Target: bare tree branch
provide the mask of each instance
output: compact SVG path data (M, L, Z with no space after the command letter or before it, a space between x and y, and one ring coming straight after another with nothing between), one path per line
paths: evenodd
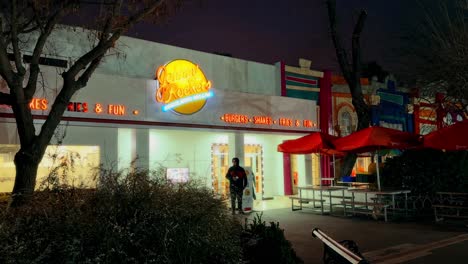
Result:
M79 58L70 68L70 69L62 74L62 78L64 79L64 85L59 93L45 122L42 127L41 131L37 138L38 144L46 146L52 137L56 127L60 123L60 119L64 112L67 104L70 100L73 94L79 89L83 87L82 85L87 83L92 74L98 66L107 51L116 44L115 43L120 37L122 33L149 14L153 13L157 8L161 7L165 0L159 0L154 3L141 10L132 16L129 17L127 21L116 28L109 38L105 38L105 35L94 48ZM75 80L80 71L84 70L86 69L79 79Z
M360 85L361 69L361 55L360 36L362 32L367 15L366 11L361 11L357 22L354 29L352 37L352 48L353 70L353 82L354 82ZM361 95L362 97L362 92Z
M80 89L86 86L91 76L99 65L104 55L101 56L93 60L82 75L80 77L77 81L77 89Z
M347 53L342 44L337 31L336 16L336 0L330 0L326 2L328 11L330 28L332 40L334 44L337 55L337 58L340 66L343 70L343 74L348 83L352 80L350 65L348 59Z
M336 15L336 0L327 0L327 5L331 35L335 48L337 58L343 75L349 87L352 98L352 103L356 111L358 118L357 130L358 130L368 127L370 123L370 117L369 108L364 99L360 82L361 70L361 57L360 36L362 32L367 15L365 11L362 11L354 28L352 39L352 65L350 65L346 52L342 44L337 30ZM347 154L344 159L342 169L341 171L342 175L349 175L356 160L356 154Z
M71 98L76 91L76 86L75 81L65 81L62 88L59 93L56 97L54 102L45 122L42 126L39 134L36 138L37 145L41 147L40 151L43 152L47 146L51 139L57 126L59 125L61 118L66 109L68 102L70 102Z
M19 195L33 193L37 174L37 167L72 97L78 90L86 85L108 51L114 47L116 42L128 28L145 18L155 22L166 15L172 6L177 7L181 0L147 0L143 1L107 0L103 1L59 0L38 1L34 0L10 0L22 6L25 11L21 14L15 9L14 13L18 13L18 18L7 17L10 32L0 32L0 73L7 82L10 89L10 94L0 93L0 102L10 103L15 117L21 148L15 155L16 177L12 196L14 201ZM92 48L80 56L68 70L62 73L63 84L50 109L38 135L36 137L34 122L29 104L35 92L40 72L39 61L44 51L46 44L56 25L64 14L71 12L86 11L78 9L87 4L95 4L108 10L102 25L93 24L97 38L92 43ZM30 66L30 74L27 85L23 89L23 83L13 69L8 57L8 48L13 35L16 40L21 41L24 33L35 31L39 32L33 51ZM26 42L35 39L36 35L25 35ZM19 62L22 56L17 56L14 62ZM21 50L22 44L13 49ZM127 8L121 8L125 2ZM151 18L148 14L154 14ZM11 4L7 7L11 8Z
M39 12L36 8L34 4L31 5L31 6L33 14L33 18L35 21L36 26L37 26L42 32L45 26L45 23L42 21L41 20L39 13Z
M109 48L114 46L116 42L125 31L139 21L144 17L153 12L165 2L165 0L159 0L155 3L145 8L139 12L128 18L128 20L115 30L109 38L104 41L100 41L98 45L87 53L78 59L74 64L68 71L63 74L64 78L73 79L81 70L85 69L87 65L97 58L105 53Z
M52 32L52 31L60 19L66 12L66 11L74 1L66 1L62 7L57 9L53 15L49 18L42 31L36 43L32 56L30 64L30 73L27 85L25 89L25 97L29 99L33 96L36 90L36 86L38 75L40 70L39 63L40 57L43 51L46 42Z
M5 80L9 86L13 83L13 79L14 73L11 66L10 61L8 57L7 51L7 47L4 41L4 39L2 35L0 35L0 74Z
M18 23L17 5L17 1L13 0L12 3L11 13L12 17L11 28L11 42L13 49L13 54L16 68L18 75L18 77L22 79L24 76L26 71L23 65L22 60L22 53L18 45Z
M407 67L403 73L403 77L408 82L419 86L424 96L433 96L437 93L445 93L447 100L467 105L468 101L468 52L468 32L466 2L456 1L441 1L434 5L431 1L426 1L420 0L420 7L424 12L422 16L418 19L417 23L412 23L412 28L405 40L407 46L405 46L401 55L403 65Z

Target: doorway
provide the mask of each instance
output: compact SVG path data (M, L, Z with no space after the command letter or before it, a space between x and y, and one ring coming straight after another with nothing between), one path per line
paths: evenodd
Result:
M216 193L222 197L228 197L229 193L229 183L225 176L232 163L229 157L229 148L228 144L212 144L211 148L212 176L212 187L215 193ZM263 149L261 145L255 144L244 145L244 162L239 165L247 169L251 169L255 180L255 192L257 197L264 192L263 187Z

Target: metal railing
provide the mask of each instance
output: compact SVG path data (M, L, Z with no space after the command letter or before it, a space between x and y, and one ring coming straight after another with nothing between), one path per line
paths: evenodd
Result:
M346 240L339 242L333 239L316 227L312 232L312 236L317 238L321 240L324 244L324 255L323 257L324 263L329 264L334 263L339 264L343 263L362 264L368 264L369 262L362 257L355 242L350 240Z

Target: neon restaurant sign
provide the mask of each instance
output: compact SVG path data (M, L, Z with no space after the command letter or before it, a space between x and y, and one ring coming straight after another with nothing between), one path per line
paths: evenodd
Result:
M271 116L252 116L243 114L235 113L226 113L219 118L225 123L238 124L247 124L260 125L273 126L275 125L283 127L297 127L312 128L317 127L317 124L311 120L307 119L294 119L285 117L281 117L276 119Z
M207 102L207 99L213 96L213 91L210 90L211 86L211 82L207 78L199 66L187 60L174 60L158 68L156 72L156 78L158 82L158 85L156 93L156 101L164 104L161 110L165 112L170 111L184 115L191 115L201 110Z

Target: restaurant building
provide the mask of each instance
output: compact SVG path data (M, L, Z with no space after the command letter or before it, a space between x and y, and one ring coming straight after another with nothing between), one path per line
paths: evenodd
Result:
M292 179L284 177L284 156L275 149L285 140L293 139L319 129L316 101L289 97L282 94L282 64L270 65L201 52L122 36L117 48L118 56L108 56L89 81L87 86L74 95L57 131L57 137L51 143L39 167L38 186L56 166L68 165L68 182L77 185L92 186L95 182L92 171L99 166L125 169L134 166L154 170L163 168L171 180L182 181L189 179L197 180L218 193L225 194L228 187L224 177L233 157L239 157L243 166L252 170L255 176L257 197L266 198L285 194L285 189L290 188ZM53 46L44 56L48 58L49 65L42 65L42 79L30 104L38 132L63 82L60 73L82 54L89 45L84 31L59 30L55 33ZM14 117L9 107L0 104L0 192L8 192L12 190L15 172L13 158L20 147ZM311 169L312 161L303 156L295 159L298 174L308 176L299 179L299 185L319 172ZM5 82L0 79L0 91L8 92Z

